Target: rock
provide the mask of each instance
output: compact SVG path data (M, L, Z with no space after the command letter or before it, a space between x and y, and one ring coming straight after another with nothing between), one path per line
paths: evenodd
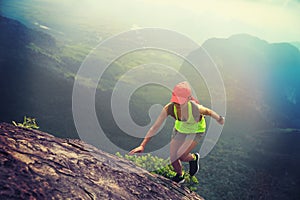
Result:
M151 174L145 170L138 167L133 163L102 151L77 139L61 139L40 131L16 127L10 124L4 123L0 123L0 199L109 199L127 199L125 200L142 199L204 199L195 193L161 176Z

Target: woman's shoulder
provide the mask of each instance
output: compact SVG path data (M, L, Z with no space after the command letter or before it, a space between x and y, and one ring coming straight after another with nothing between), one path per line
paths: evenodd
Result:
M168 109L173 108L174 104L173 102L170 102L163 107L166 109Z
M201 108L203 106L201 104L194 101L190 101L193 107L197 108Z
M168 114L169 115L173 115L174 110L173 112L174 108L174 103L172 102L170 102L164 106L164 108Z

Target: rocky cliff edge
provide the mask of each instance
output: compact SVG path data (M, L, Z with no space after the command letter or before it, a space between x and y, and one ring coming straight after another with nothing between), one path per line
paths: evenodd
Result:
M64 199L68 198L73 199L128 199L132 200L137 199L195 199L202 200L203 198L183 187L163 177L151 174L145 170L140 168L128 161L102 151L80 140L58 138L44 132L17 127L6 123L0 123L0 199Z

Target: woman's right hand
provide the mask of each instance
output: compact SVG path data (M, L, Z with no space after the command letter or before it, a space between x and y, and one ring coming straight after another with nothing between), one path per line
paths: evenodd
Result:
M137 147L133 149L129 152L129 155L132 155L136 153L140 153L144 152L144 147L142 146L138 146L140 147Z

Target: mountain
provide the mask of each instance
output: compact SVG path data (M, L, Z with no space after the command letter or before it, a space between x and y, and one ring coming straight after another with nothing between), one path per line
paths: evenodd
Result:
M244 34L239 34L226 39L219 39L215 38L206 41L203 46L210 54L220 70L224 79L228 100L229 112L235 110L235 107L245 107L249 112L248 121L250 116L256 116L260 118L264 121L273 126L278 126L284 128L292 127L299 128L299 124L300 114L295 111L299 108L300 84L299 76L300 72L300 54L299 49L288 43L270 43L252 36Z
M214 38L206 41L203 45L217 65L222 75L226 89L227 101L226 123L221 136L213 151L203 162L205 166L201 173L203 180L201 184L217 192L210 196L216 199L223 197L220 193L226 193L226 198L230 197L229 191L243 199L298 199L300 195L298 191L300 176L298 171L300 155L297 143L299 139L299 125L300 117L298 112L299 108L299 98L300 86L299 82L300 66L300 54L298 49L287 43L270 43L249 35L239 34L226 39L220 38ZM202 195L206 197L207 193L203 190ZM218 183L213 181L219 179Z
M292 42L291 44L299 49L300 49L300 42Z
M54 38L42 32L27 28L27 27L15 20L9 19L4 17L0 17L0 26L1 30L0 35L0 87L1 89L0 120L8 122L21 120L23 116L36 117L41 125L49 132L50 132L73 138L77 138L76 130L73 124L71 109L71 98L73 81L65 77L61 72L66 64L58 56L60 49L56 46L56 42ZM61 126L60 130L57 125Z
M0 195L1 199L50 199L54 198L63 199L69 198L92 199L193 199L204 199L198 195L161 176L151 174L145 170L136 166L129 161L104 152L79 140L69 139L60 139L46 133L39 131L16 127L12 125L4 123L0 123L0 177Z
M0 25L1 29L2 30L0 35L1 41L1 46L0 46L2 53L11 53L8 51L17 50L16 48L23 48L32 43L40 48L44 50L46 50L50 53L54 51L56 47L56 43L54 38L42 32L27 28L26 26L19 22L2 16L0 16L0 21L1 21ZM3 47L8 47L9 45L11 48L6 49ZM16 38L15 35L19 35ZM13 53L9 55L13 56ZM7 55L9 54L4 54Z
M71 111L71 101L73 82L73 78L65 75L74 73L73 69L81 64L62 53L60 47L56 46L55 39L45 33L28 28L16 21L1 16L0 26L2 30L0 34L1 41L0 46L1 50L0 61L1 65L0 82L2 90L2 99L0 119L6 121L22 119L24 115L30 115L38 118L41 126L46 127L46 131L64 134L70 134L70 130L76 131L73 123ZM220 70L224 80L227 94L228 117L235 116L234 121L240 124L247 121L239 109L244 106L249 112L247 119L251 116L251 121L258 126L279 126L283 128L299 127L300 115L297 111L299 99L299 81L298 77L299 71L299 50L293 46L286 43L272 44L250 35L240 34L226 39L214 38L207 40L202 46L208 51ZM192 84L197 86L196 90L203 104L209 106L210 102L210 96L201 77L195 75L194 71L183 66L179 73L186 75ZM132 100L139 104L144 101L146 106L135 105L139 108L133 116L140 124L147 123L147 115L138 114L139 110L147 111L151 105L147 104L148 95L152 95L146 89ZM126 61L121 66L117 65L111 68L103 79L109 85L114 86L121 73L127 72ZM97 109L102 113L109 113L111 89L106 92L97 90ZM158 90L155 101L164 103L169 97L165 90ZM136 54L134 60L140 57L142 63L146 54ZM76 134L68 137L77 137ZM27 94L31 94L30 100Z

